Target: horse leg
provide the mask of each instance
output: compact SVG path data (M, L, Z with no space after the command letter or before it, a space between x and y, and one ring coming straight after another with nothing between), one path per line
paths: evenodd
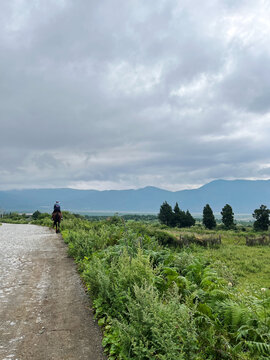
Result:
M57 222L57 233L61 232L60 231L60 222L61 221Z

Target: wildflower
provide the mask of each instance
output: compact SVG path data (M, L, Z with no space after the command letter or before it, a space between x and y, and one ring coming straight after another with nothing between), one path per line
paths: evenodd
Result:
M230 282L228 282L228 286L232 287L234 285Z
M265 288L261 288L261 291L264 292L268 289Z

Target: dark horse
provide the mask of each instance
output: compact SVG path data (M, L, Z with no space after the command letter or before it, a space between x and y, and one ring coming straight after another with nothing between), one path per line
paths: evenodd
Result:
M56 233L59 233L60 231L60 223L62 219L62 213L60 212L53 212L52 215L52 220L54 221L53 228L55 225L56 229Z

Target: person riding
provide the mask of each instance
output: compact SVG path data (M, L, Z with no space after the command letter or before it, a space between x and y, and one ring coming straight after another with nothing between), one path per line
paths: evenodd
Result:
M53 212L60 212L61 214L60 202L58 201L56 201L54 205L54 209Z
M54 223L54 226L56 226L56 232L59 232L59 229L60 223L63 218L60 206L60 202L58 201L56 201L54 205L54 209L52 213L52 219Z

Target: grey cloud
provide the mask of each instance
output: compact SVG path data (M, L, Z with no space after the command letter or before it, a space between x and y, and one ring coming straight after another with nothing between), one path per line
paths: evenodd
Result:
M231 73L226 77L221 85L220 91L221 93L220 98L231 102L234 106L244 110L259 113L267 113L270 109L270 105L269 101L270 95L270 56L267 49L267 52L260 54L252 52L246 51L238 57Z
M2 1L0 15L4 21L0 34L0 120L1 124L0 141L1 152L0 159L1 188L27 187L72 186L134 187L152 185L175 189L188 185L201 184L215 178L262 177L261 167L268 163L268 137L269 55L266 39L270 29L259 23L250 36L248 26L241 20L258 11L267 18L267 9L263 1L259 1L255 9L253 2L207 1L199 7L197 1L149 1L123 2L119 0L101 2L68 0L59 2L40 2L35 6L30 2Z
M269 177L270 175L270 168L269 166L267 167L263 167L263 168L259 170L259 174L265 176Z

